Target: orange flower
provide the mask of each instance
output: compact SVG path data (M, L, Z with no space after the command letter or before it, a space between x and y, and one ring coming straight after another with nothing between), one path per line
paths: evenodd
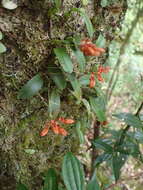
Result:
M59 130L59 134L64 135L62 136L67 136L68 134L68 133L64 128L60 127Z
M110 68L108 67L99 66L97 70L97 77L99 81L104 82L104 79L103 79L101 74L104 73L108 73Z
M44 136L48 133L49 129L47 126L46 128L45 128L41 131L40 136Z
M95 85L95 76L93 71L90 76L90 85L89 83L90 88L93 88Z
M52 124L52 129L55 134L60 134L64 136L67 136L68 132L67 134L67 131L55 122Z
M80 49L84 54L86 56L99 56L106 51L102 48L100 48L96 47L96 45L92 43L90 39L85 39L83 40L82 40L80 45Z
M72 119L65 119L61 117L58 119L58 120L65 124L72 124L76 122Z
M68 134L68 132L58 124L55 120L51 120L50 122L46 122L45 126L44 124L44 129L41 131L40 136L44 136L48 133L50 126L52 130L55 134L60 134L64 136L67 136ZM63 119L64 122L62 122L66 124L70 124L74 123L74 120L70 119L66 119L62 118L59 118L59 121L61 121L61 119Z
M52 129L55 134L59 134L59 127L60 127L56 122L53 124L51 124Z

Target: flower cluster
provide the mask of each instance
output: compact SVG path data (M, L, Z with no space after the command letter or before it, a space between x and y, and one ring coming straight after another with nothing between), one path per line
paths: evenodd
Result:
M107 67L99 66L97 70L97 79L102 82L104 82L104 80L101 74L104 73L108 73L109 71L109 67ZM95 74L93 71L90 76L90 85L89 83L90 88L94 88L95 84Z
M67 136L68 134L68 132L63 128L59 125L58 121L64 124L73 124L75 121L72 119L66 119L61 117L57 120L51 120L49 123L49 121L45 123L44 127L40 134L40 136L45 136L48 132L50 128L51 128L54 133L56 134L60 134L64 136Z
M101 48L98 48L95 44L94 45L90 39L85 39L83 40L82 40L80 45L80 49L84 54L86 56L100 56L101 54L105 52L105 49Z
M108 73L109 71L109 67L107 67L99 66L97 72L97 77L99 81L104 82L104 80L101 74L104 73Z

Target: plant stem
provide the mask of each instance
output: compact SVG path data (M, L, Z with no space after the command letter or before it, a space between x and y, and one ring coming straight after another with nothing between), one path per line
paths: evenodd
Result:
M91 155L92 153L91 158L91 166L90 179L92 177L94 170L94 163L97 157L98 157L98 153L96 148L94 147L96 146L92 146L92 148ZM95 120L93 126L93 140L97 139L99 137L100 133L100 122L97 120Z

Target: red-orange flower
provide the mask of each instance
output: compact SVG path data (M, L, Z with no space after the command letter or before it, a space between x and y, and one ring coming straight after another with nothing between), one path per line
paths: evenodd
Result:
M52 125L52 129L55 134L60 134L64 136L68 136L66 135L68 134L66 130L59 125L58 126L57 122L52 122L51 127Z
M72 119L66 119L61 117L61 118L58 119L58 121L57 120L51 120L50 122L46 122L44 126L44 129L41 131L40 136L44 136L48 133L50 126L52 130L55 134L60 134L64 136L67 136L68 134L68 132L58 124L58 122L59 121L65 124L73 124L75 121Z
M108 73L110 68L108 67L99 66L97 70L97 77L99 81L104 82L104 80L101 74L104 73Z
M40 136L44 136L48 133L49 129L50 125L49 127L49 122L46 122L44 126L44 129L41 131Z
M90 88L93 88L95 85L95 75L93 71L90 76L90 85L89 83Z
M82 40L80 45L80 49L84 54L86 56L100 56L101 54L105 52L105 49L101 48L98 48L95 44L94 45L90 39L85 39L83 40Z
M59 134L59 127L60 127L56 122L52 122L51 125L52 129L55 134Z
M59 134L64 135L62 136L67 136L68 134L68 133L64 128L60 127L59 130Z
M72 119L65 119L61 117L58 119L58 120L65 124L72 124L76 122Z

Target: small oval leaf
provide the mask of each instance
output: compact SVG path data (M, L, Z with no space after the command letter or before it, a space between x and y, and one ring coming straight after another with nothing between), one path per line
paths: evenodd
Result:
M4 44L0 42L0 53L2 53L6 52L6 48Z
M55 48L54 51L59 61L65 72L72 73L73 69L73 64L66 50L66 48Z
M55 118L57 116L60 110L60 95L56 89L54 89L51 94L50 98L49 99L49 109L50 115L54 116Z
M35 76L22 87L18 94L18 98L21 99L28 99L32 97L33 96L38 93L38 91L42 88L43 84L43 80L41 78L39 74L38 74Z

